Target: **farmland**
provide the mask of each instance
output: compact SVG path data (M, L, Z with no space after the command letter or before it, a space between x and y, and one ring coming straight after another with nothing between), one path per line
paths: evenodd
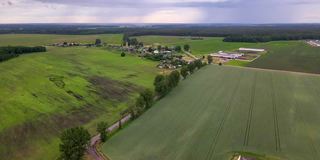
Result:
M223 38L216 37L204 38L202 39L204 40L193 40L189 37L168 36L141 36L143 37L138 37L138 40L143 42L146 44L152 45L154 44L158 45L158 44L170 46L180 45L182 46L186 44L189 44L194 55L201 55L208 54L213 52L217 52L222 50L226 50L229 51L238 49L241 47L248 47L256 45L251 43L227 42L223 42Z
M136 159L143 160L157 160L174 159L178 160L209 159L221 160L230 158L233 153L238 152L249 154L268 155L269 159L312 160L320 159L320 143L319 110L320 77L316 76L289 72L267 71L256 69L249 69L234 67L207 66L185 80L165 98L156 103L154 107L113 137L103 146L103 150L111 159L118 160Z
M158 73L155 62L143 60L135 56L120 57L120 53L108 51L102 48L96 48L74 47L66 48L48 47L48 52L23 55L17 58L4 62L0 63L0 142L0 156L2 160L21 159L31 160L55 159L59 153L58 146L59 140L57 137L63 129L75 126L82 125L89 129L91 133L95 133L96 123L100 121L106 121L111 123L120 118L120 113L127 109L128 105L142 88L153 88L152 84L154 76ZM12 42L0 43L2 45L37 45L59 41L64 41L66 36L60 37L59 39L51 39L51 36L43 35L35 35L30 39L24 39L19 35L13 35L10 39L19 38ZM76 39L71 38L67 40L74 41L93 42L97 36L91 36L84 38L81 36ZM42 36L47 37L40 41ZM0 39L4 40L2 34ZM115 41L111 37L110 40Z
M86 43L94 43L97 38L101 39L102 41L107 43L110 44L121 44L122 42L122 34L112 34L90 35L64 35L44 34L1 34L0 37L0 46L9 46L7 45L15 46L19 45L26 46L47 45L55 43L69 42Z
M193 54L199 56L219 51L233 51L243 47L262 48L267 49L268 53L259 58L251 63L246 63L237 61L233 61L227 64L229 65L244 66L250 67L270 69L291 71L313 73L320 73L320 69L317 64L320 64L320 49L315 47L310 46L303 41L279 41L264 43L250 43L228 42L223 42L221 38L205 38L202 40L191 40L190 37L158 36L143 36L138 38L140 40L148 44L159 44L171 46L189 44L191 48Z

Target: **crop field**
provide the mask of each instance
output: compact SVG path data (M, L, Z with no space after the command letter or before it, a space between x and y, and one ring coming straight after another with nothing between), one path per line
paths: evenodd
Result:
M268 53L262 56L253 62L245 66L249 67L262 68L293 71L299 72L316 73L320 74L320 66L319 68L320 60L320 48L314 47L311 46L302 41L284 41L280 42L272 42L261 45L268 50Z
M47 45L55 43L69 42L86 43L95 43L95 40L99 38L100 39L104 42L110 44L121 44L122 42L122 34L112 34L90 35L69 35L39 34L1 34L0 37L0 46L9 46L7 45L15 46L19 45L26 46Z
M228 160L233 153L245 153L249 155L258 155L267 159L314 160L320 159L320 110L319 106L320 82L320 76L288 72L270 71L224 66L220 67L211 65L197 72L183 82L167 96L155 104L156 105L109 140L103 147L104 153L114 160L173 160L192 160L196 159L207 160Z
M0 154L1 160L15 160L17 159L32 160L55 159L59 153L58 146L59 140L57 137L63 129L74 126L83 125L90 130L91 134L95 132L97 122L104 121L111 123L120 118L120 113L126 109L133 99L142 88L153 88L153 80L158 71L155 62L144 60L134 56L121 57L119 53L115 53L99 48L89 48L81 47L63 48L49 47L48 52L23 55L17 58L4 62L0 63Z

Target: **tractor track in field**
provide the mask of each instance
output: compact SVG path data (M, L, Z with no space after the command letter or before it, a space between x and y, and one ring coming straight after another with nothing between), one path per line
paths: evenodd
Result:
M203 110L196 109L195 112L196 113L192 116L197 117L196 119L200 119L199 118L202 114L204 109L205 110L207 110L209 106L208 106L204 108L203 109ZM200 104L199 105L205 104L209 104L207 103L213 100L209 98L205 101L204 100L204 99L200 101L202 103ZM214 89L215 90L216 90L222 85L223 82L222 79L219 81L219 84L221 84L221 85L214 85L213 83ZM208 94L209 92L209 90L206 90L204 93L204 95ZM191 141L187 141L190 143L191 143ZM200 96L203 97L205 96ZM176 156L175 158L177 158Z
M234 90L233 91L224 113L221 121L217 132L213 139L213 140L208 151L207 155L205 159L208 160L212 159L212 158L214 155L218 141L218 139L223 129L223 127L230 112L232 108L232 103L234 100L235 95L239 88L239 86L241 79L243 75L243 73L242 72L240 76Z
M274 83L272 72L271 74L271 81L270 79L271 85L271 94L273 109L273 113L274 125L275 137L276 147L276 151L279 152L281 151L281 145L279 129L278 118L277 111L277 107L275 99L275 94Z
M193 110L190 110L190 113L196 113L193 116L199 117L201 114L202 113L201 110L197 109L198 108L193 108ZM173 131L180 130L184 129L185 126L181 125L180 124L178 128L172 127L171 129L167 130L164 131L167 132L172 133ZM214 87L215 91L220 85L216 85L212 84L215 88ZM175 121L177 119L174 119L178 117L177 116L173 116L172 118L173 120L171 121ZM209 90L205 90L205 88L203 88L205 91L204 95L206 95L207 92L209 92ZM177 151L175 151L173 152L174 156L177 156ZM223 83L222 78L219 82L219 84L222 84ZM200 102L206 104L203 100L200 100ZM222 72L219 72L219 75L222 76ZM199 104L198 104L195 102L194 101L195 105L201 105ZM200 98L202 98L205 96L200 96ZM186 101L184 101L184 103L189 103ZM212 99L208 99L209 102ZM167 136L165 135L163 136L161 137L163 137ZM189 140L188 142L190 142Z
M313 160L318 160L318 152L314 143L314 141L312 137L312 135L311 137L309 133L308 135L309 143L311 144L312 154L313 152L312 157L313 155ZM301 115L299 117L302 122L302 123L305 128L307 128L307 124L304 119L303 119ZM295 101L295 106L296 110L300 112L301 113L299 109L298 109L296 99Z
M249 142L250 131L251 129L251 124L253 113L254 104L255 94L257 79L257 71L254 76L254 81L251 92L251 98L249 111L248 115L246 128L244 141L243 145L246 146L248 146Z

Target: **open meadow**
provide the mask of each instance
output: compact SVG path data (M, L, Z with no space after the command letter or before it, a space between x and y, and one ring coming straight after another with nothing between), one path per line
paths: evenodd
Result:
M102 48L69 47L71 48L47 47L48 51L44 53L37 53L25 55L0 63L0 154L1 160L14 160L18 159L31 160L56 159L59 153L58 147L59 143L58 135L66 128L82 125L86 127L94 135L97 122L106 121L110 124L119 119L122 113L132 103L138 92L145 88L153 88L153 80L155 76L159 71L156 68L157 63L132 56L121 57L119 53L108 51ZM112 38L115 35L87 36L65 36L45 35L15 35L5 38L1 35L0 45L39 45L63 41L94 42L97 37L101 37L108 43L119 41ZM30 39L22 37L30 36Z
M228 160L233 153L241 153L253 155L262 159L272 160L282 159L299 160L315 160L320 158L320 128L319 105L320 101L318 97L320 93L320 76L316 76L297 73L272 71L222 66L222 67L210 65L200 70L184 81L165 98L157 102L155 106L109 140L103 147L104 153L114 160L173 160L192 160L196 159L207 160Z

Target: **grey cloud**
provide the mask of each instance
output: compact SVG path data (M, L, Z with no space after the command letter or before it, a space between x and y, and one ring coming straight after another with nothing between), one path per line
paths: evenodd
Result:
M193 1L185 2L174 2L168 3L162 2L159 0L152 1L148 0L135 0L137 1L129 0L120 0L116 1L112 0L93 0L89 1L85 0L71 0L67 1L63 0L35 0L45 3L52 3L68 5L82 6L99 7L115 7L136 8L153 8L174 7L198 7L203 8L218 7L216 8L223 7L232 7L236 5L240 0L228 0L219 2L205 1L197 2L196 0L192 2Z

